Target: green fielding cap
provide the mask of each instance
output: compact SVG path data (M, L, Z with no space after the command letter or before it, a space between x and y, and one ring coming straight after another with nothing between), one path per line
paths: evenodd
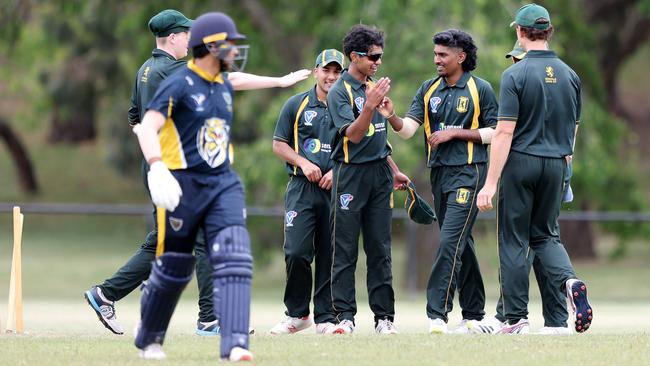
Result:
M426 201L418 195L412 182L409 182L407 189L407 194L405 202L405 208L410 219L419 224L430 224L434 221L438 221L434 211Z
M158 37L165 37L172 33L187 32L192 25L192 21L186 17L179 11L170 9L166 9L155 15L149 20L148 27L153 34Z
M315 61L315 67L321 66L325 66L333 62L334 62L341 66L341 68L344 68L344 55L339 51L335 49L326 49L321 52L317 57Z
M520 8L515 16L515 20L509 25L512 26L516 24L523 27L545 30L549 28L551 24L550 16L547 10L543 7L532 2L531 4L525 5Z
M513 57L520 60L524 58L525 57L527 52L523 48L519 42L520 41L516 41L513 47L512 51L508 52L505 56L505 58L509 58Z

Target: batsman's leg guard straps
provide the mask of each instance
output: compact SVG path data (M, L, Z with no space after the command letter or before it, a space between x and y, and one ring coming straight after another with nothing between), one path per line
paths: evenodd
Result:
M165 253L153 262L151 275L143 287L143 293L141 299L141 319L139 329L134 344L141 349L153 343L163 344L166 331L178 300L187 283L191 281L195 260L192 255L183 253Z

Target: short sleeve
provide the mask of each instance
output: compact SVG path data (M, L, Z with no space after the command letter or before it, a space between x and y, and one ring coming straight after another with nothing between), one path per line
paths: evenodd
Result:
M519 101L515 83L513 75L506 70L502 75L501 81L500 98L500 102L498 116L498 120L511 121L517 121L519 113Z
M295 122L296 114L295 101L296 97L291 97L283 106L277 121L273 136L273 140L285 142L289 144L293 141L292 131L292 127Z
M339 134L344 135L346 129L356 118L352 106L349 95L345 89L344 84L340 83L337 88L333 88L328 94L327 101L328 99L328 109L330 113L333 124L338 130Z
M481 108L479 123L480 128L488 127L492 127L496 126L497 121L498 105L497 101L496 96L491 86L488 82L484 82L479 90L479 101Z

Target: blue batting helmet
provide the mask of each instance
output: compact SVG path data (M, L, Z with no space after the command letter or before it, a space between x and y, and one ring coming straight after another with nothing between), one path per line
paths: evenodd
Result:
M216 42L221 42L239 40L245 39L246 37L238 32L234 21L226 14L219 12L209 12L202 15L195 19L190 29L190 34L189 47L193 48L200 45Z

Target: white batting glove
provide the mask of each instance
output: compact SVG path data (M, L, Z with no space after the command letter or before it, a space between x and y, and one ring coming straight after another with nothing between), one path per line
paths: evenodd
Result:
M180 186L176 180L162 161L155 161L150 167L148 174L148 185L151 196L152 202L157 206L164 208L168 211L174 211L178 204L182 195L182 191Z

